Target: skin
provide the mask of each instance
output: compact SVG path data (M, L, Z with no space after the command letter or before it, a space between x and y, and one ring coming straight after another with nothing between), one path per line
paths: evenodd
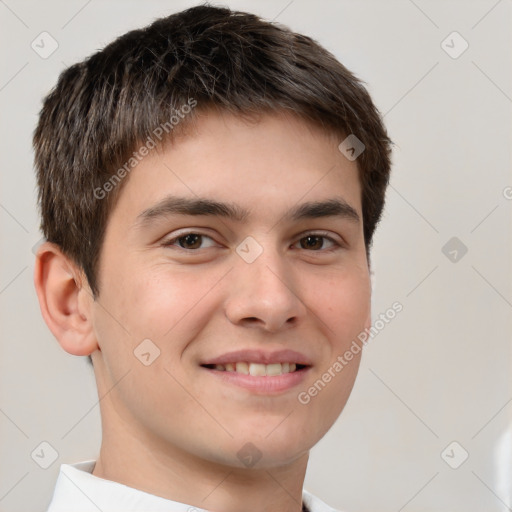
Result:
M101 408L103 440L94 475L196 507L225 512L300 511L303 484L310 449L325 435L345 406L358 372L361 351L306 405L297 400L298 393L308 389L347 350L359 333L370 326L370 280L361 222L335 216L289 222L283 218L288 209L305 202L341 197L362 217L357 162L346 159L337 148L341 140L285 114L262 115L259 122L250 124L228 114L203 114L192 132L160 151L154 151L133 169L109 218L99 268L99 297L94 301L83 273L52 244L47 243L39 248L34 279L44 319L64 350L77 356L92 354ZM224 383L200 366L200 362L240 348L272 350L291 349L305 354L313 363L303 383L290 390L269 396ZM170 194L191 198L199 196L240 205L251 212L245 223L218 217L171 215L141 229L136 227L138 215ZM146 367L134 354L134 349L146 338L159 348L161 355ZM246 263L235 250L250 235L264 250L254 262ZM258 448L262 459L248 469L236 454L248 441ZM206 236L189 244L161 246L186 230ZM326 238L315 239L308 247L304 232L325 231L340 247Z

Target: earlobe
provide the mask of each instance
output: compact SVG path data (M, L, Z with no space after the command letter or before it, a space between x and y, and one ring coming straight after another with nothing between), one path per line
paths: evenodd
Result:
M39 247L36 257L34 276L34 282L43 318L63 349L70 354L81 356L88 355L95 351L98 347L92 323L92 296L79 271L75 264L54 244L47 242Z

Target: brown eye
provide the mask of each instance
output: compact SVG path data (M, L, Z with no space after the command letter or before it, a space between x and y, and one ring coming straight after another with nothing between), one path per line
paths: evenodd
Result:
M323 237L317 236L311 236L311 235L301 239L301 246L302 248L307 249L320 249L323 244ZM302 243L304 241L306 243Z
M163 242L162 245L163 247L174 248L182 249L190 251L194 251L198 249L212 247L215 245L213 240L208 236L200 233L190 232L173 238ZM201 247L204 243L206 239L211 241L210 245L205 246Z
M310 234L301 238L300 241L301 248L316 251L323 249L324 241L327 240L334 246L329 249L324 249L327 251L340 246L338 243L331 238L320 234Z
M195 249L199 247L201 245L202 235L196 234L188 234L186 235L178 238L177 240L180 246L181 247L187 249Z

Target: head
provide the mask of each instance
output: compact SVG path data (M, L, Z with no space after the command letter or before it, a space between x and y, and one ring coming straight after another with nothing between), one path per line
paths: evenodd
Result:
M307 361L302 384L306 388L322 375L370 322L369 264L372 238L382 213L390 169L390 141L376 108L361 82L316 41L253 15L210 6L200 6L160 19L143 29L129 32L89 58L66 69L44 103L34 138L42 230L47 241L38 254L36 285L45 319L64 349L75 355L93 355L98 386L107 390L128 375L110 396L112 409L101 414L122 416L164 441L172 442L205 459L233 463L243 442L254 440L272 465L298 457L319 440L339 415L353 387L360 355L311 404L301 404L284 391L273 397L214 383L211 366L221 355L241 349L300 352ZM317 225L345 249L313 256L294 236L306 231L318 232ZM167 245L176 229L189 226L211 244L193 256L189 245L202 239L186 237L186 243ZM231 436L211 425L190 395L220 410ZM293 408L293 424L267 439L258 436ZM349 159L337 146L351 135L365 147L355 160ZM308 201L308 214L289 219L287 213ZM184 406L183 423L196 426L185 432L172 411ZM167 201L170 195L196 201L195 205ZM256 256L251 262L243 258L241 246ZM140 353L150 353L151 365L141 363Z

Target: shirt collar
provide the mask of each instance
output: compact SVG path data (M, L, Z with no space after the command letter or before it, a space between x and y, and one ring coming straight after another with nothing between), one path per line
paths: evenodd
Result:
M67 512L71 509L75 512L209 512L202 509L156 496L120 483L100 478L92 474L96 461L90 460L78 463L61 465L52 501L47 512ZM303 489L303 501L310 512L337 512L307 491Z

